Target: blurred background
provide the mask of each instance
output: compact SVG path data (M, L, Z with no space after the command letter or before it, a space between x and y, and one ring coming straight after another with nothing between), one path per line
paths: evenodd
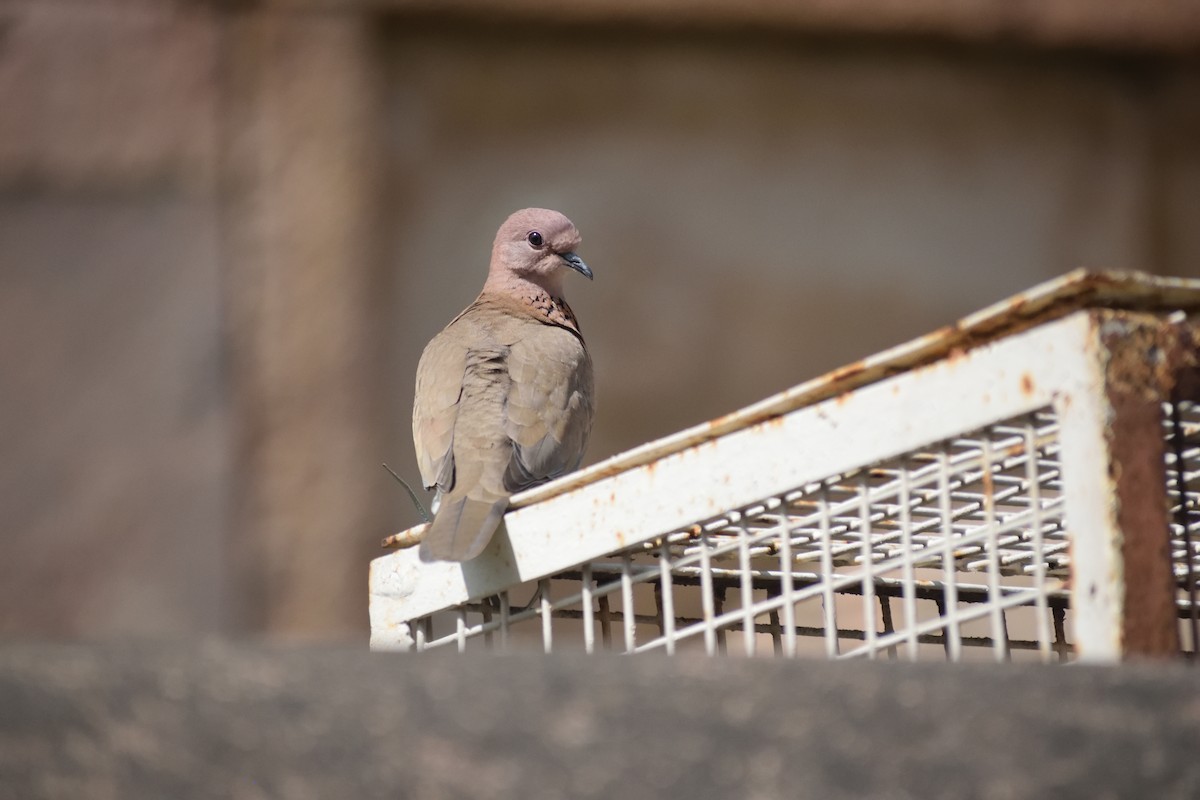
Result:
M588 463L720 414L937 327L1078 265L1200 277L1200 10L1190 0L1014 3L998 0L791 0L589 0L562 4L546 0L0 0L0 636L97 638L221 634L365 642L367 566L382 537L419 521L382 463L418 483L409 431L413 376L421 348L482 286L493 232L510 211L532 204L560 209L577 223L596 281L569 280L568 293L596 361L599 411Z

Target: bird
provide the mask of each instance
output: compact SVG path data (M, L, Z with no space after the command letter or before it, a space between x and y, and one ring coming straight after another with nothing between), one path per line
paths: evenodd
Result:
M583 459L594 419L593 363L575 315L563 296L565 277L571 271L593 280L593 272L575 252L582 240L575 225L559 211L528 207L510 215L495 235L487 277L479 296L427 344L417 366L412 435L424 488L435 490L434 517L420 544L421 561L466 561L477 557L491 539L507 509L510 495L576 470Z

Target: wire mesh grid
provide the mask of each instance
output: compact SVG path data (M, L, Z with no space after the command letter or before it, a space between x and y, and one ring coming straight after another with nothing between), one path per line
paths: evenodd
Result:
M1167 488L1171 509L1171 525L1172 559L1177 587L1177 604L1180 620L1180 650L1194 658L1200 638L1200 403L1178 399L1166 405L1164 416L1167 426L1166 464L1167 468Z
M1065 625L1069 547L1064 527L1057 416L1048 408L867 467L807 484L528 585L408 623L417 650L450 646L463 650L477 642L503 647L540 646L547 652L567 648L673 653L692 649L711 654L965 659L971 658L1066 660L1072 652Z

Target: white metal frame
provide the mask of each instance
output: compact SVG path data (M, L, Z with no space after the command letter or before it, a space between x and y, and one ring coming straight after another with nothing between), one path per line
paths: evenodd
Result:
M463 647L469 638L494 635L502 641L519 620L541 617L543 647L553 648L553 616L570 604L582 622L585 652L594 650L597 615L610 616L610 600L620 607L625 651L674 650L684 637L700 636L708 653L738 624L747 654L755 652L758 634L770 631L782 655L795 655L795 603L820 596L828 656L897 652L915 659L922 637L939 636L950 658L962 656L958 622L916 620L917 571L950 567L967 529L944 530L935 553L930 542L913 540L913 480L936 480L949 504L949 456L934 456L921 473L913 471L912 455L976 431L1011 425L1019 438L1006 444L999 432L979 436L979 479L986 488L973 517L986 583L972 590L987 595L977 614L990 620L995 656L1007 657L1004 609L1028 604L1039 609L1035 647L1047 661L1060 655L1062 641L1052 642L1049 606L1071 605L1072 643L1079 658L1106 661L1172 647L1176 599L1173 585L1143 587L1131 595L1123 567L1131 555L1168 544L1164 517L1161 543L1150 525L1124 530L1122 516L1157 500L1122 492L1118 454L1129 455L1124 443L1148 435L1159 443L1140 463L1160 465L1159 489L1167 492L1161 409L1170 386L1152 372L1114 380L1114 365L1129 348L1154 343L1157 358L1166 360L1172 326L1163 315L1081 310L1055 318L1047 311L1079 297L1093 276L1077 274L935 335L801 387L725 418L622 456L566 479L515 497L504 527L482 556L469 563L420 563L415 550L401 550L372 561L370 575L371 646L375 649L422 649L432 643L428 617L442 611L455 615L454 632L440 638ZM858 474L861 482L859 572L836 574L826 496L833 477ZM1136 278L1116 295L1148 305L1188 308L1200 304L1200 284ZM635 584L647 583L646 565L632 563L644 553L657 553L655 613L660 635L636 644ZM861 584L864 644L840 653L834 593ZM1023 507L1005 509L991 475L1005 467L997 444L1023 451L1029 480L1020 481ZM1020 546L1039 554L1024 564L1032 583L1019 589L1004 583L1012 553L1004 550L1002 514L1020 512ZM782 514L779 532L747 527L740 521L768 513L754 504L784 504L799 496L817 498L818 518ZM699 582L701 623L677 630L673 580ZM736 559L731 581L741 588L737 611L715 609L713 583L720 557ZM887 531L875 530L869 467L892 469ZM1048 550L1042 534L1065 528L1070 537L1070 586L1054 573L1050 551L1065 559L1065 538ZM884 602L884 634L874 624L876 591L896 592L903 612L897 629ZM508 590L534 581L540 588L530 609L511 609ZM578 572L578 592L555 601L550 579ZM966 335L1002 324L1018 332L972 346ZM815 523L816 571L797 551L810 540L796 531ZM1131 399L1160 413L1139 415L1136 424L1113 425L1118 410L1128 416ZM1062 477L1045 484L1039 447L1050 447ZM1038 413L1053 421L1053 441L1036 442ZM1050 321L1032 325L1012 310L1032 306ZM766 581L780 594L757 599L755 581ZM947 608L956 609L956 582L950 578L938 591L951 592ZM1165 596L1170 620L1158 612ZM762 566L768 553L779 569ZM477 601L496 595L494 608ZM484 621L469 624L467 609ZM946 505L940 525L954 516ZM1137 629L1127 619L1135 608Z

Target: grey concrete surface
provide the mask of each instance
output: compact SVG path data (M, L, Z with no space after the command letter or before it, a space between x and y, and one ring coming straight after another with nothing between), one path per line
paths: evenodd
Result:
M381 796L427 798L693 797L794 798L1191 798L1200 794L1200 672L1179 664L1115 668L930 665L604 657L373 655L350 649L269 649L213 643L200 646L6 645L0 649L0 798L356 798Z

